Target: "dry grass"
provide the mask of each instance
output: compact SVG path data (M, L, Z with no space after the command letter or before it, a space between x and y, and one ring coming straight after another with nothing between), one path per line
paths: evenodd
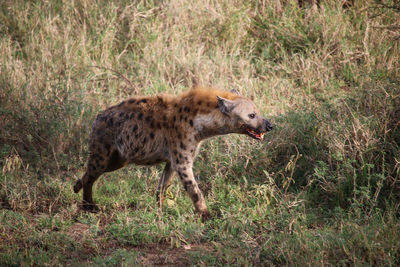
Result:
M399 265L400 252L397 245L399 237L400 135L400 66L399 27L400 15L398 1L355 1L353 6L343 8L339 1L322 1L320 7L299 8L294 1L191 1L171 0L160 3L151 1L4 1L0 8L0 239L0 265L105 265L166 264L227 265ZM97 183L95 196L101 210L99 214L81 213L77 207L80 197L72 193L71 184L81 176L87 155L87 139L93 118L98 111L134 94L179 93L191 87L194 79L203 84L225 89L235 89L250 97L277 126L263 145L239 136L218 138L205 144L195 165L195 170L214 216L208 223L201 223L193 213L191 204L180 185L174 184L168 197L169 206L162 211L156 208L154 193L161 168L128 168L105 175Z

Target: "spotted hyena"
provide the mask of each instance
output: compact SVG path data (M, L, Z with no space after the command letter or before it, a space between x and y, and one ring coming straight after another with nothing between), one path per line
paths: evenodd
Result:
M92 186L99 176L104 173L113 171L131 163L142 165L151 165L166 162L156 193L157 201L162 201L165 190L172 182L172 177L177 173L185 189L192 200L197 212L206 217L208 213L204 197L194 177L192 169L193 163L202 141L213 136L234 133L245 134L255 139L262 140L265 132L270 131L273 127L269 121L262 117L253 102L235 93L213 89L194 88L178 96L163 95L136 97L124 101L118 105L110 107L98 115L93 124L89 140L90 156L87 165L87 169L82 178L75 183L74 190L77 194L83 187L83 209L97 209L92 198Z

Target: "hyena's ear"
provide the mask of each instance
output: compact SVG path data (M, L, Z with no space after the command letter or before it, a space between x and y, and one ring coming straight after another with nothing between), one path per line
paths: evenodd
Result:
M233 109L235 105L235 103L234 102L219 96L217 96L218 101L218 105L221 112L225 114L229 114Z

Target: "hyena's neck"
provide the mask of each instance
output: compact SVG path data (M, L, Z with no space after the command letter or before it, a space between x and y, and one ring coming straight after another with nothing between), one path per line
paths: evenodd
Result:
M197 133L197 139L200 141L214 136L228 134L233 133L232 129L231 122L226 119L224 114L222 114L219 110L215 110L208 113L198 114L194 117L194 127Z
M234 132L230 129L233 129L232 122L220 111L218 103L218 96L232 100L240 97L230 92L204 88L195 88L187 92L186 92L179 96L175 105L176 112L179 116L180 119L183 113L183 120L185 114L192 114L193 126L196 132L197 140L199 141L218 135L228 134Z

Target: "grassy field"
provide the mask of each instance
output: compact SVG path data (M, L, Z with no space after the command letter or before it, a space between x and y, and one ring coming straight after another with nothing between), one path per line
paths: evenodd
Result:
M97 1L85 0L63 1L42 1L2 0L0 7L0 266L134 266L138 265L187 266L283 266L400 266L400 2L393 0L369 1L355 0L353 6L343 7L340 1L322 1L319 7L304 6L300 9L294 0L152 1ZM72 192L73 183L83 174L88 153L87 142L92 122L97 112L133 95L149 95L161 92L176 94L191 88L193 77L204 85L225 89L235 89L254 100L268 119L277 125L262 143L243 136L231 135L212 139L204 145L195 164L194 171L213 217L204 223L193 211L193 205L177 180L167 194L167 206L160 210L155 200L155 191L163 165L147 168L132 166L102 176L95 185L94 197L100 208L97 214L83 212L78 207L82 197Z

